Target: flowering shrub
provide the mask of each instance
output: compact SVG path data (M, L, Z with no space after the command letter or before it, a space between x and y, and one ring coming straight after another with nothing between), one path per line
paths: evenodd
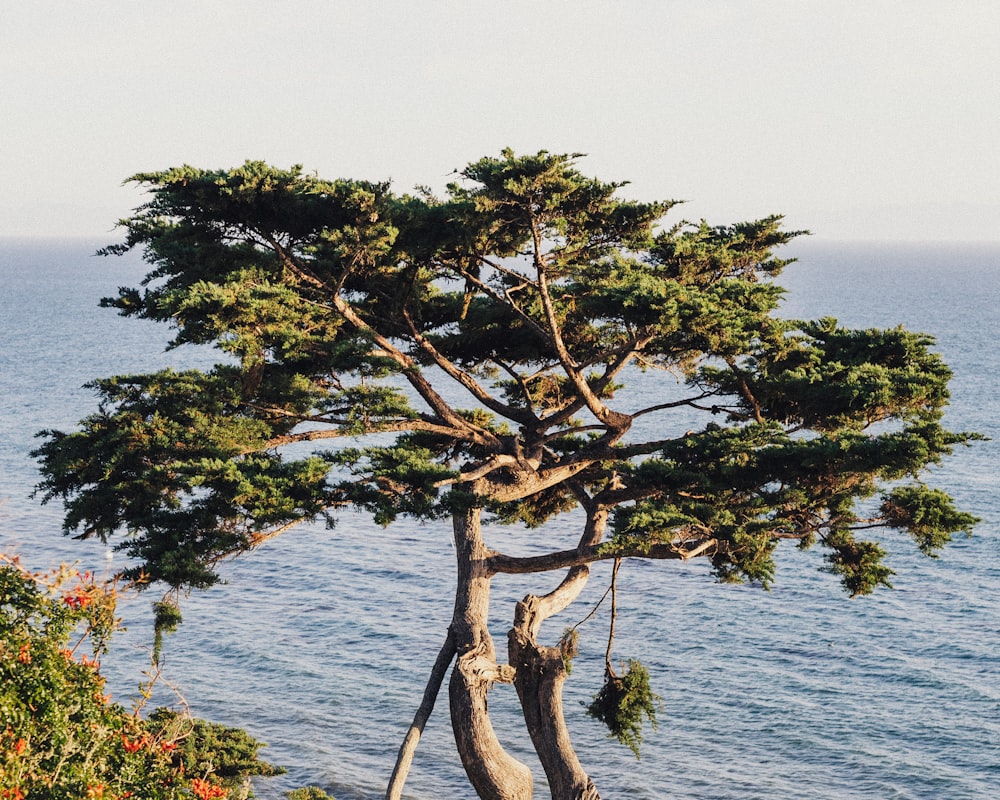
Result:
M189 714L160 709L146 717L111 700L106 691L99 663L117 626L115 586L65 567L43 574L29 572L14 558L0 555L0 800L209 800L250 798L249 775L280 772L256 757L260 744L244 732L190 718Z

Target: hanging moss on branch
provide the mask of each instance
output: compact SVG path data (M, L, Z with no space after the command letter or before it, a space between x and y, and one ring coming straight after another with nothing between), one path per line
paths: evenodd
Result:
M154 636L153 659L154 663L159 664L162 651L164 635L175 632L182 621L182 614L178 603L174 598L165 596L163 600L153 602L154 620Z
M609 735L630 748L638 759L641 755L639 750L642 740L643 717L647 718L655 731L657 726L656 709L660 702L660 697L651 691L648 670L637 660L629 659L625 672L620 678L610 667L606 671L604 684L586 710L590 716L604 723L609 729Z

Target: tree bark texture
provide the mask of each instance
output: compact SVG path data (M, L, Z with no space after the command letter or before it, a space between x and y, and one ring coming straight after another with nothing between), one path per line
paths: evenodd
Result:
M517 605L515 624L508 636L509 658L515 669L514 681L530 737L545 772L553 800L601 800L595 785L580 763L573 748L563 714L562 689L568 674L560 648L541 646L535 640L540 598L529 596Z
M458 656L449 684L449 696L452 725L457 747L465 770L477 794L484 800L532 800L533 780L529 768L508 754L498 740L488 714L487 694L495 682L512 682L511 668L498 666L494 644L487 628L491 577L487 559L489 554L482 540L479 508L454 511L453 523L458 569L456 600L452 624L452 631Z
M561 649L539 645L538 637L543 621L567 608L579 596L589 579L589 566L579 565L570 569L558 587L545 596L528 595L516 606L514 624L508 635L509 660L515 671L514 681L530 737L545 772L553 800L601 800L597 788L580 763L571 742L563 711L562 690L568 674ZM606 509L594 503L587 503L587 523L579 545L580 549L594 546L604 538L608 516Z

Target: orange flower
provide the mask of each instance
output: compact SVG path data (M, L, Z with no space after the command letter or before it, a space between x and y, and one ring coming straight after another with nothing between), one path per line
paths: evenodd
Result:
M105 789L104 784L98 784L94 785L88 785L86 796L88 799L99 798L103 798Z
M31 663L30 642L21 645L19 649L18 660L20 663L27 664Z
M200 800L215 800L227 797L228 791L222 787L213 784L205 780L198 778L193 778L191 784L191 788L194 795Z
M15 743L14 747L14 751L16 755L22 755L27 747L27 741L23 738L19 738Z
M25 796L18 787L11 789L5 789L0 796L5 800L25 800Z
M64 600L65 604L77 610L87 607L91 601L90 595L83 586L79 586L64 596Z
M85 653L81 655L80 662L83 666L92 668L99 669L100 665L99 661L96 659L91 659Z
M132 753L136 752L149 744L148 736L144 733L138 738L131 740L122 734L123 747L127 753Z

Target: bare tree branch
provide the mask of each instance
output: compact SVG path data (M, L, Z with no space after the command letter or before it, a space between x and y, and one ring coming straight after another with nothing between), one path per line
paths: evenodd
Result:
M450 627L445 641L440 650L433 666L425 688L422 700L401 746L386 792L386 800L400 800L404 784L409 772L415 751L425 726L431 714L448 668L458 651Z
M435 363L451 377L465 388L486 407L508 419L523 425L532 425L538 422L537 417L529 410L518 409L500 402L486 391L470 374L456 366L453 362L442 355L437 349L416 327L408 311L404 309L403 316L415 341L432 359Z

